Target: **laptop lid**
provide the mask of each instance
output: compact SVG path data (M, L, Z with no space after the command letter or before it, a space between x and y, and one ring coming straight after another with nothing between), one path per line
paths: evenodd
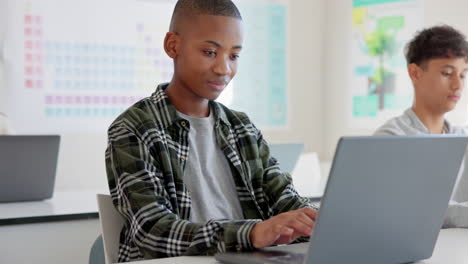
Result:
M277 256L271 258L273 247L265 251L274 264L279 258L288 259L288 263L361 263L404 263L429 258L432 254L438 234L442 225L448 203L468 141L468 137L448 136L381 137L342 137L338 144L316 224L305 258L297 258L297 254L287 255L283 253L287 247L278 247ZM250 255L246 253L227 253L217 255L217 259L226 263L271 263L268 259L262 258L257 252Z
M269 144L270 151L270 155L275 158L279 162L281 170L285 172L292 173L300 156L304 149L304 145L300 143L283 143L279 144Z
M311 239L307 263L338 263L351 259L353 263L404 263L429 258L432 254L438 234L441 228L450 197L468 142L468 137L446 136L423 136L419 137L342 137L338 144L319 215L316 223L317 227Z
M52 197L55 179L58 155L60 136L56 135L43 135L39 136L33 135L9 135L0 137L0 202L10 202L40 200Z

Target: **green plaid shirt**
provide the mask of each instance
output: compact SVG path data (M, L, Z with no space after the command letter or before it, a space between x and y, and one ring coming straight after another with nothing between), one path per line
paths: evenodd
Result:
M113 202L116 208L125 219L125 225L120 235L119 262L144 259L185 255L209 255L219 252L252 249L249 234L255 223L282 212L309 206L306 199L300 197L294 189L290 175L281 171L276 160L270 156L268 146L259 130L255 127L244 113L233 111L214 101L209 102L215 118L215 129L216 141L227 159L231 168L237 192L244 215L245 220L214 219L204 223L189 222L191 206L190 194L182 179L189 152L188 136L190 127L189 122L177 115L176 110L169 100L165 92L168 84L161 84L151 96L136 103L117 118L111 125L108 131L108 146L105 155L108 181Z

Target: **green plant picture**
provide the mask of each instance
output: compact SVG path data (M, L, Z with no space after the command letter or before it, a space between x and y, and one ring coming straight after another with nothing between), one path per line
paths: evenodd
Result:
M353 28L353 76L355 80L352 84L353 94L353 117L378 117L380 113L390 110L400 110L408 106L411 102L411 84L402 82L406 73L406 65L403 53L404 45L411 36L417 29L412 23L415 19L412 10L418 7L418 0L353 0L352 24Z

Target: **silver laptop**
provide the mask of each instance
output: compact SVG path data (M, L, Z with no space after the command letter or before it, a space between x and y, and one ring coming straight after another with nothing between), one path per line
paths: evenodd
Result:
M16 135L12 136L0 136L0 202L11 202L40 200L52 197L54 186L58 155L60 138L58 135L31 136Z
M304 263L308 264L339 263L405 263L425 259L431 256L441 227L451 194L468 142L468 137L450 136L424 136L422 137L345 137L340 139L337 148L313 234L309 243L273 247L248 253L224 253L216 255L216 259L225 263L240 263L244 264L263 263Z
M270 155L276 159L279 163L281 170L285 172L292 173L301 154L304 148L304 144L298 143L281 143L277 144L269 144L270 151Z

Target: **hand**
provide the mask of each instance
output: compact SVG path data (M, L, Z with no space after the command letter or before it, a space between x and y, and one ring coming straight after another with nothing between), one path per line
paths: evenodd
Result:
M292 242L301 236L309 236L312 234L312 230L314 226L317 211L309 208L300 209L279 214L267 220L255 224L250 233L250 240L255 248L261 248L277 244L287 244Z

